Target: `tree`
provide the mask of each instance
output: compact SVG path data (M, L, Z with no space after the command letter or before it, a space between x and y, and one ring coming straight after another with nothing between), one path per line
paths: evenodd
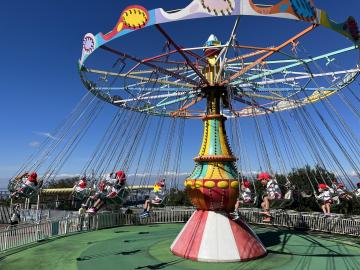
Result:
M168 200L167 205L170 206L191 206L191 203L187 194L185 190L179 190L172 188L170 191Z
M72 188L75 184L78 180L79 182L79 177L69 177L67 178L55 179L51 180L47 183L46 184L46 188Z

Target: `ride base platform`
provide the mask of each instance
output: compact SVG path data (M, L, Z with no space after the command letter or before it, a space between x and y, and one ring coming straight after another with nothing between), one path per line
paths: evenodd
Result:
M235 222L226 212L197 210L192 215L171 246L171 252L180 257L193 260L207 262L230 262L254 260L261 257L266 256L267 252L261 241L247 224L239 218Z
M52 269L57 270L81 270L120 269L125 270L136 269L151 270L149 269L182 270L193 269L216 270L220 269L262 270L300 269L315 270L338 269L360 269L360 242L358 238L343 237L334 235L299 232L287 229L253 226L254 230L268 251L268 256L256 260L232 263L215 263L199 262L177 257L171 253L169 247L182 228L184 224L165 224L159 225L127 226L74 235L42 242L38 245L14 252L0 255L0 270L27 270L31 269L44 270Z

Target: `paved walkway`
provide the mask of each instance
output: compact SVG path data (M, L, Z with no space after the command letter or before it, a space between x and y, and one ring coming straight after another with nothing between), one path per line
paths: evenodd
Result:
M310 234L278 229L260 228L254 228L269 251L269 255L259 260L247 262L219 264L192 262L172 255L169 248L173 240L184 224L169 224L167 225L158 225L123 227L75 235L43 243L37 246L8 256L0 260L0 270L24 270L35 269L39 270L52 269L80 270L107 269L165 269L184 270L188 269L225 270L229 269L256 270L285 269L306 270L360 269L360 238L347 238L330 235Z

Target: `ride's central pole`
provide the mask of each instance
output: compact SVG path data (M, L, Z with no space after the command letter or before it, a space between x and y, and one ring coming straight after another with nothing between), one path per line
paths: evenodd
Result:
M226 135L225 122L226 118L220 112L220 106L221 98L226 92L223 88L214 86L203 89L205 95L207 99L207 114L203 117L204 127L204 131L201 148L198 156L194 158L195 162L195 168L190 176L185 182L188 194L194 206L200 210L223 211L227 212L233 209L238 195L238 182L237 177L238 173L235 163L236 159L232 153Z
M217 56L219 52L211 48L210 52L205 50L209 64L204 70L204 75L213 86L209 86L202 89L203 94L207 100L206 114L203 118L204 126L204 134L199 154L195 159L195 168L189 178L185 179L185 186L192 203L197 209L191 217L171 246L171 250L175 255L194 260L214 262L224 262L249 260L261 257L266 255L266 249L253 231L241 220L233 221L228 214L234 207L239 191L238 172L235 163L236 159L232 152L227 139L225 125L226 117L221 114L221 105L227 104L227 94L226 87L214 85L214 80L218 66Z

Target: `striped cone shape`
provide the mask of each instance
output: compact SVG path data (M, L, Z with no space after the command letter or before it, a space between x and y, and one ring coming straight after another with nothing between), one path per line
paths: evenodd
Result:
M266 256L267 252L264 246L254 232L250 229L246 223L240 220L234 221L229 218L225 213L221 212L197 210L193 214L173 243L171 247L172 253L178 256L192 260L208 262L224 262L245 261L255 259L261 257Z

